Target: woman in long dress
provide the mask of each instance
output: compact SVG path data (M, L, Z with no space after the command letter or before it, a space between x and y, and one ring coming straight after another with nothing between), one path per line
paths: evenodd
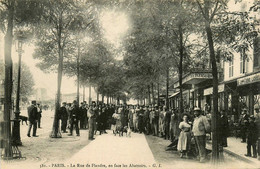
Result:
M181 131L180 134L177 148L180 153L181 153L180 155L181 159L184 155L187 157L188 157L187 152L188 152L190 148L191 136L191 126L188 122L188 117L186 114L183 116L183 120L184 121L180 122L179 127Z

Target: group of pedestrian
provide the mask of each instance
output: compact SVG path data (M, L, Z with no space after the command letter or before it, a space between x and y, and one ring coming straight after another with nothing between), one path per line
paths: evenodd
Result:
M256 116L252 115L250 116L248 115L248 111L245 107L242 111L241 116L239 122L241 136L242 140L241 142L243 142L247 143L247 152L245 155L245 156L250 157L257 158L257 154L259 155L260 157L260 118L259 107L254 108L256 112ZM253 154L251 153L251 149L253 149ZM257 140L258 142L258 147L257 144ZM258 153L257 153L257 149L258 149Z
M68 127L70 132L68 136L72 136L74 128L75 128L77 137L78 136L80 136L80 129L89 129L89 140L94 140L94 136L97 132L97 131L101 132L98 134L107 133L106 130L108 127L109 116L113 117L112 116L110 112L110 116L109 113L112 107L112 105L108 105L104 104L98 105L94 101L89 105L85 102L87 101L81 102L81 103L80 107L78 104L76 100L74 100L73 103L69 103L63 102L61 107L60 108L58 116L61 121L61 129L63 133L67 133L67 129Z
M31 130L33 127L33 131L32 136L34 137L38 137L38 135L36 135L37 129L37 128L41 128L41 122L42 112L42 108L40 104L41 103L36 103L36 102L34 99L31 103L31 105L27 108L28 116L29 126L27 134L28 137L31 137Z

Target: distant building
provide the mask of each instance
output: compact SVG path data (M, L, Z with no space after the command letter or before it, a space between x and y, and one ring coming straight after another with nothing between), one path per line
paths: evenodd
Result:
M47 89L43 88L39 88L35 89L35 92L33 98L37 101L46 101L48 98L47 93Z
M70 93L68 94L62 94L61 97L61 101L64 102L71 103L75 100L77 100L77 93ZM83 100L83 96L81 93L79 97L79 102L82 102ZM85 100L88 101L88 97L85 97Z

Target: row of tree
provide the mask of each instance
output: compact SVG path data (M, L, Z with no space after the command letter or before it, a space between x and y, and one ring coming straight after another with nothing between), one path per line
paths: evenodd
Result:
M102 95L102 102L104 97L121 99L126 98L126 94L133 98L141 100L148 99L148 103L155 103L155 94L159 100L159 94L165 91L168 106L168 99L169 77L175 74L179 82L180 94L180 113L183 113L182 88L182 76L193 67L200 65L205 67L205 63L209 62L213 77L213 114L212 119L213 123L213 155L218 158L217 135L217 125L216 116L218 100L217 95L218 91L218 63L222 58L227 59L232 58L232 51L238 51L247 57L247 52L258 32L255 26L259 23L248 15L250 11L242 12L229 12L227 0L206 0L202 1L178 0L152 1L141 0L127 1L116 0L102 3L98 1L50 0L38 1L24 0L20 1L12 0L2 0L0 7L0 17L1 29L5 35L5 111L7 122L10 114L12 86L12 66L11 51L14 31L21 30L28 32L33 36L32 41L36 47L33 57L42 61L37 66L47 72L57 72L57 92L55 104L55 115L51 137L59 137L57 112L59 111L62 80L62 75L77 76L78 94L80 85L92 85L96 87L96 91ZM116 6L120 10L125 11L131 18L132 30L126 38L123 45L123 50L117 50L105 40L100 22L100 12L104 9ZM255 3L251 9L259 11L259 4ZM115 55L124 55L123 61L117 60Z

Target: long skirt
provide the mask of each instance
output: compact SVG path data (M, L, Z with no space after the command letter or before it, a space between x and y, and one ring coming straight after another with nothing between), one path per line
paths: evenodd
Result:
M190 149L191 136L190 132L186 132L182 131L180 134L178 143L177 148L179 151L188 150Z

